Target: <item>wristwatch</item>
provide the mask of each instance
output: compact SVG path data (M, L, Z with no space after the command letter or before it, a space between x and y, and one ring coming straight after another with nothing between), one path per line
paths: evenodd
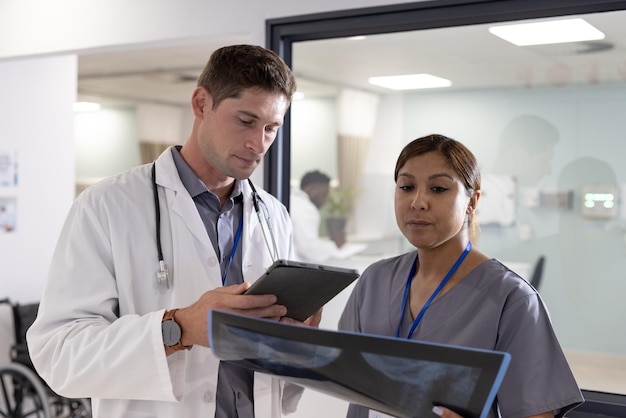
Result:
M174 316L177 310L178 309L174 309L169 311L166 311L162 320L162 332L163 342L166 346L175 351L184 350L190 350L192 346L183 346L180 340L182 335L182 331L180 325L175 321Z

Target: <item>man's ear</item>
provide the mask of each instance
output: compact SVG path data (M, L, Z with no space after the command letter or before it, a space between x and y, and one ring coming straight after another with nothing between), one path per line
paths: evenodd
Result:
M201 86L197 86L192 94L191 103L193 112L195 117L204 117L205 112L212 109L212 98L210 94L206 88Z

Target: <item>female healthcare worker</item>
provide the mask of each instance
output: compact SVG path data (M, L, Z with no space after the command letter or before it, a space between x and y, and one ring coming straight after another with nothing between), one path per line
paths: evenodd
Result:
M292 74L276 55L259 47L235 46L221 49L212 55L221 54L216 72L228 74L228 82L243 84L243 89L218 101L217 88L205 87L201 79L191 99L195 117L191 135L182 148L170 147L153 164L140 166L89 187L75 201L59 238L37 319L27 334L30 354L39 373L58 394L74 398L92 398L94 417L156 417L163 418L236 416L220 409L218 374L220 363L206 347L172 350L186 343L208 346L206 310L221 308L256 316L278 317L286 311L270 296L240 296L246 285L223 286L223 262L212 243L196 203L189 193L190 184L211 183L204 171L234 172L238 175L225 176L231 198L224 205L242 205L243 222L233 227L235 269L225 268L232 275L239 271L244 281L253 282L263 274L275 257L288 258L292 256L292 231L288 213L280 202L261 189L257 192L259 212L255 211L253 186L247 179L271 144L288 106L295 84L284 91L253 87L236 77L232 69L219 67L232 60L234 69L263 66L260 77L267 77L266 67L278 67L281 81ZM255 373L251 405L255 417L278 417L294 408L301 392L270 376ZM196 316L198 326L185 328L176 344L167 344L162 329L166 311L178 308L175 320ZM238 416L252 416L252 412L243 414L234 404ZM157 247L162 247L163 259L160 263ZM207 165L207 147L212 151Z

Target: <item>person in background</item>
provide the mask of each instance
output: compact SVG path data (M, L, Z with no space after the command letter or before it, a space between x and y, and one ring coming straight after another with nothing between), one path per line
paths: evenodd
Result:
M292 258L292 227L286 207L248 180L275 139L296 88L295 77L276 53L255 45L233 45L217 49L210 58L190 98L194 121L184 145L167 148L152 164L140 166L87 188L74 202L57 243L37 318L27 334L28 348L37 371L55 392L71 398L92 398L94 417L148 417L169 418L192 417L274 417L294 410L302 389L270 377L218 361L208 347L207 314L213 309L301 324L284 316L287 308L277 304L275 295L241 295L278 258ZM322 317L319 311L304 322L316 327Z
M481 179L477 161L471 151L454 139L435 134L416 139L404 147L397 161L394 176L396 185L394 202L397 225L404 236L415 247L414 251L374 263L365 270L353 290L339 321L341 330L508 352L512 357L491 412L490 417L560 417L584 401L552 326L548 311L540 296L532 286L497 260L486 255L473 246L471 241L477 235L475 214L480 195ZM365 407L351 404L346 415L351 418L367 417L370 411ZM460 416L447 408L435 407L433 413L446 418Z
M310 262L323 262L339 254L339 250L346 242L345 230L327 238L320 235L321 214L320 210L327 201L330 189L330 177L318 170L305 173L301 179L300 189L293 189L290 198L290 215L293 223L295 252L298 259Z

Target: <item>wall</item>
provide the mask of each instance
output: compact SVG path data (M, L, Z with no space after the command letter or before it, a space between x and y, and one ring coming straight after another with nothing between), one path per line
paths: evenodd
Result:
M140 157L138 135L138 123L135 110L131 108L111 108L93 112L83 112L75 114L75 124L76 179L80 182L95 181L121 172L129 168L140 164Z
M42 58L33 58L16 61L0 62L0 149L16 151L18 164L18 183L14 190L17 205L16 228L12 233L0 234L0 299L8 297L15 301L30 302L38 300L43 286L55 242L74 195L73 105L76 89L77 60L74 55Z
M314 98L294 101L291 107L292 142L291 163L291 182L299 188L299 181L306 172L317 169L325 173L335 180L338 176L337 169L337 149L336 144L337 132L336 100L332 98Z
M94 0L87 2L79 0L62 0L51 2L36 0L0 1L0 58L13 57L101 48L109 49L124 45L165 42L172 44L186 39L209 38L227 39L233 37L244 37L257 44L265 44L265 20L269 19L330 11L397 4L410 2L401 0L320 0L312 2L285 0L243 0L224 2L197 0L185 0L174 2L166 0L137 0L130 2L123 0Z
M390 94L380 98L376 120L373 135L364 167L362 186L359 192L359 202L356 206L354 215L355 221L354 232L362 239L385 239L389 237L397 237L397 229L393 206L393 195L395 187L393 180L393 173L397 157L407 138L404 132L404 100L402 94ZM381 253L397 250L397 247L381 249ZM371 207L380 207L380 210L372 210ZM399 240L394 241L399 245Z

